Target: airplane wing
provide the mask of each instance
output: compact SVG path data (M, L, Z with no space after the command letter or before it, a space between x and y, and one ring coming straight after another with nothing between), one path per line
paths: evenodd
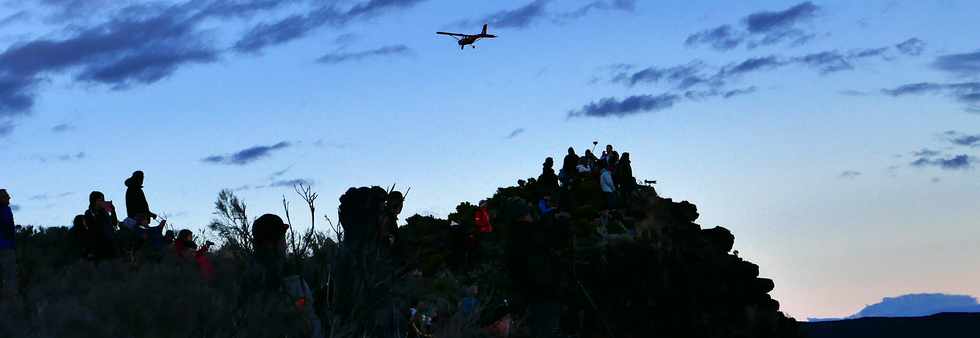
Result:
M465 37L469 35L457 33L441 32L436 32L436 34L452 36L459 37Z

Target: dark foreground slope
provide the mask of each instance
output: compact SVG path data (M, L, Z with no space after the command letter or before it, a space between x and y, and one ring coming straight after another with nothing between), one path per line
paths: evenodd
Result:
M873 317L847 320L807 323L802 324L803 329L809 338L922 338L926 337L949 338L971 338L980 337L980 313L942 313L924 317L914 317L892 318Z
M595 176L585 174L552 194L556 211L542 212L538 205L543 190L532 180L498 190L487 202L493 233L474 232L476 206L464 202L446 219L414 215L394 231L401 208L402 194L378 187L352 188L342 196L338 216L343 230L330 235L339 242L314 231L289 237L304 243L290 244L286 270L305 279L313 290L315 310L326 337L405 337L412 334L430 337L489 337L498 332L487 328L511 319L510 337L530 337L530 317L558 315L561 337L621 337L766 338L801 337L799 324L779 311L780 304L769 295L776 283L759 275L759 267L732 252L735 236L723 227L702 228L696 221L699 215L696 205L659 197L652 187L640 187L621 197L620 206L609 212ZM245 215L245 208L227 207L240 202L228 191L219 196L217 211L238 210L223 226L211 226L225 246L210 254L218 275L212 280L202 280L192 264L169 257L157 260L119 258L95 263L78 258L67 228L27 229L18 234L18 256L21 284L18 304L0 304L0 337L311 337L310 323L296 313L296 300L287 298L282 290L265 290L256 284L255 265L249 253L247 223L257 215ZM419 333L409 321L410 307L419 308L436 318ZM479 289L477 310L467 314L461 303L474 285Z

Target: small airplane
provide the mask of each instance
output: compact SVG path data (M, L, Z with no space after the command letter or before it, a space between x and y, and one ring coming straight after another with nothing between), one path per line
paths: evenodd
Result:
M478 40L484 38L496 38L496 35L487 34L487 29L488 25L485 24L481 33L480 34L472 35L463 34L446 32L437 32L437 34L450 36L456 39L462 51L466 45L471 45L472 49L477 47L473 44Z

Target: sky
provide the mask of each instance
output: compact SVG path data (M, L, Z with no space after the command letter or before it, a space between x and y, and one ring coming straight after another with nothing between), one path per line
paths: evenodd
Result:
M594 140L631 153L637 178L657 180L661 195L698 204L703 227L724 226L734 231L739 255L760 265L762 274L777 281L774 296L793 317L843 317L892 295L937 292L980 296L980 85L980 25L977 1L740 1L520 0L471 2L440 0L179 0L154 2L117 0L0 0L0 187L10 190L18 224L64 225L86 208L88 192L98 189L123 206L126 179L135 169L146 172L145 190L152 209L180 227L200 229L212 219L213 202L221 189L232 189L247 202L249 214L282 213L282 198L290 200L293 215L303 214L292 184L309 182L320 196L317 213L335 218L337 199L348 187L373 185L411 187L404 214L446 215L461 201L475 202L520 179L537 175L545 156L561 157L569 145L583 152ZM437 31L478 32L484 22L500 37L463 50Z

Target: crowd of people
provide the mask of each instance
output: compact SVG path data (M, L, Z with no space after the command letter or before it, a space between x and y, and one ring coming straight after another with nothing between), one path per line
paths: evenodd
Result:
M632 172L629 153L620 154L609 144L598 158L590 149L581 156L570 146L557 173L552 157L547 158L537 179L520 183L525 187L533 187L534 201L518 212L518 217L505 221L513 227L526 229L523 235L509 238L499 237L496 233L488 200L480 201L472 217L472 229L464 238L467 266L471 260L479 260L480 246L487 239L503 239L506 246L511 277L526 296L532 334L546 336L557 327L559 307L554 289L558 274L553 253L561 247L568 228L568 212L577 205L571 189L579 184L603 192L605 204L600 206L601 213L606 214L627 206L637 183ZM179 261L195 265L205 280L214 280L215 271L207 253L212 243L197 245L192 230L169 231L167 221L162 218L155 227L151 222L162 217L152 211L143 190L144 172L136 171L124 182L126 187L125 199L126 217L120 222L115 205L100 191L90 192L87 210L75 217L69 233L81 259L96 262L120 259L128 261L135 267L146 261L160 261L165 257L175 257ZM260 284L270 289L287 289L298 300L310 299L307 309L313 308L308 286L301 280L288 286L285 270L286 255L285 234L289 227L279 216L267 214L255 219L252 228L254 265L260 269ZM15 228L9 195L5 189L0 191L0 296L13 298L17 291L14 239ZM397 191L396 203L387 203L380 229L371 238L390 246L397 242L396 220L404 197ZM415 301L408 312L408 321L417 336L424 336L440 316L423 301ZM481 307L478 300L478 286L467 287L459 307L464 315L472 315ZM505 332L510 325L509 317L489 323L488 330ZM316 315L309 310L309 317L316 321Z

